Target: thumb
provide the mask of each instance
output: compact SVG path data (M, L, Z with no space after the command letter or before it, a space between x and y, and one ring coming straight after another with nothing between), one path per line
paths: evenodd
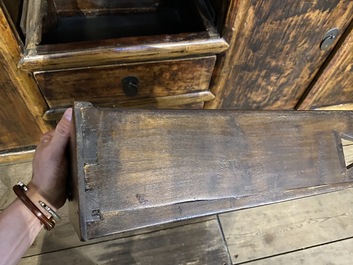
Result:
M50 143L51 148L54 156L60 156L65 152L66 146L68 142L70 134L71 121L72 117L72 108L68 108L65 112L62 118L55 129L53 137Z

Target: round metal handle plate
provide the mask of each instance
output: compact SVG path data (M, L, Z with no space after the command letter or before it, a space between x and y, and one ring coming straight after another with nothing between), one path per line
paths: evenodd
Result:
M129 97L136 96L138 93L138 88L139 80L137 77L133 76L130 76L123 78L122 83L122 87L124 92L126 96L131 96Z
M322 50L326 50L327 49L336 41L337 37L339 34L339 30L337 28L333 28L327 32L326 33L320 45L320 49Z

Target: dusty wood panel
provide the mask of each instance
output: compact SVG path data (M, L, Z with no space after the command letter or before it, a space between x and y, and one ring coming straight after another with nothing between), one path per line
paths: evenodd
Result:
M345 168L340 135L353 133L353 117L351 112L246 112L201 110L182 111L174 110L135 110L101 109L90 107L89 103L76 103L74 120L76 132L72 133L74 201L71 205L72 222L83 240L122 231L226 211L275 202L345 188L352 186L352 171Z
M344 41L320 75L308 94L300 105L298 109L313 109L332 106L332 105L347 104L353 104L353 29L353 19Z
M36 83L32 77L26 73L17 69L17 64L21 57L19 44L16 39L16 36L14 35L2 9L0 7L0 30L1 34L0 43L1 64L4 69L5 67L7 74L4 70L0 71L6 76L6 85L2 84L1 87L9 90L13 94L19 94L18 98L22 97L20 104L18 99L13 110L8 109L5 111L10 113L16 117L13 117L12 122L15 121L23 125L27 124L25 132L30 131L37 130L38 125L41 131L45 132L51 129L51 125L42 120L42 116L47 109L47 106L38 88ZM22 110L23 114L19 115L14 114ZM29 116L34 116L35 122L31 117L27 118ZM2 106L7 106L8 102L5 104L0 105ZM4 100L5 96L0 100ZM2 124L7 124L3 122Z
M320 67L331 51L332 47L325 51L320 50L320 44L325 33L333 27L339 28L341 33L344 32L353 17L353 2L349 0L323 1L279 1L275 0L269 1L243 1L233 0L230 5L223 36L231 46L225 55L220 58L217 65L218 71L215 75L212 92L216 95L216 100L206 104L206 108L259 109L293 109L296 105Z
M151 98L171 96L207 90L210 82L216 58L216 56L210 56L208 57L180 60L153 62L138 64L116 65L111 66L51 72L40 72L35 74L35 77L47 102L51 108L55 108L72 105L75 100L87 101L88 100L94 103L102 102L107 103L111 102L116 103L124 101ZM133 96L127 96L123 89L123 80L132 76L138 78L137 94Z
M320 264L333 265L351 265L353 258L353 239L349 239L347 240L341 241L312 248L279 256L252 262L246 263L249 265L280 265L284 264L299 265L316 265Z
M287 202L244 210L220 215L220 219L226 241L232 260L234 264L251 261L302 249L343 239L348 238L353 236L353 211L352 207L353 199L353 188L348 190ZM318 264L327 264L325 263L315 263Z
M156 232L120 239L55 252L26 258L23 258L19 264L24 265L47 264L76 264L74 265L85 264L151 264L201 264L230 265L231 263L227 250L222 237L218 223L215 219L209 221L177 227Z

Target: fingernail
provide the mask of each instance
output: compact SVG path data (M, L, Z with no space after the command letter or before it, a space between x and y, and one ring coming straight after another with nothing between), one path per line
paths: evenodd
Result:
M66 120L71 121L72 117L72 108L70 108L66 110L64 114L65 119L68 119Z

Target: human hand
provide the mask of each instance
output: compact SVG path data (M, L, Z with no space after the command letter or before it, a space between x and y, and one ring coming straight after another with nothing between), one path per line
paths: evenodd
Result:
M31 182L28 185L29 190L37 193L44 198L46 202L50 204L54 208L58 209L64 205L67 197L67 177L69 173L68 170L68 158L66 154L66 150L69 140L71 122L72 112L72 108L66 110L62 118L54 131L48 132L42 135L40 142L35 151L33 162L33 173Z

